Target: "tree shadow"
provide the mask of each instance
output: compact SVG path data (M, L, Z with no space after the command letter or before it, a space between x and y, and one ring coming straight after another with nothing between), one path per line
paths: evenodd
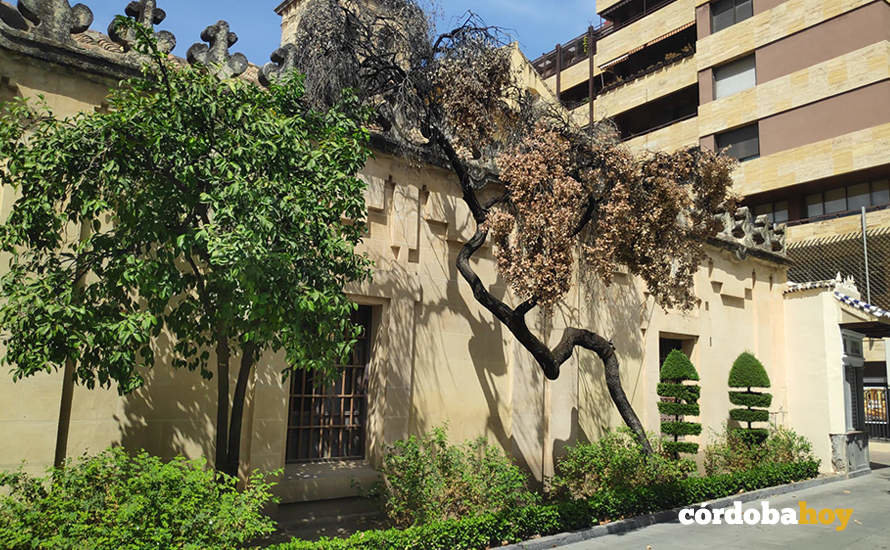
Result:
M197 372L173 368L172 363L172 348L169 336L163 333L158 339L156 345L155 365L143 373L146 385L131 394L123 397L120 412L112 415L120 429L120 444L125 448L133 451L143 449L154 455L167 459L179 456L193 458L206 457L211 464L215 448L214 431L217 405L216 401L216 379L206 380Z

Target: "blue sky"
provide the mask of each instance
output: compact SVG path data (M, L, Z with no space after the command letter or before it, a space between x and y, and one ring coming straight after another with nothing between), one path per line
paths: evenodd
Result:
M441 30L456 22L469 9L483 17L488 24L505 27L520 44L524 52L531 60L552 49L557 42L565 42L583 33L595 18L594 0L437 0ZM280 38L280 19L273 11L281 0L158 0L158 5L168 13L167 18L157 29L172 31L177 39L176 55L183 56L191 44L200 41L199 35L204 28L220 19L226 19L239 37L239 41L231 50L244 53L251 62L260 65L268 61L268 56L278 45ZM79 0L91 8L95 17L92 29L104 32L115 15L123 13L128 0Z

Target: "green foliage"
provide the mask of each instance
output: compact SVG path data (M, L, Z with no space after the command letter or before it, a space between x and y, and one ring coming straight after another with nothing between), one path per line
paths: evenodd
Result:
M766 388L770 387L770 380L764 367L760 361L752 354L748 352L742 352L734 362L730 370L728 382L729 387L759 387Z
M682 441L664 441L663 446L664 450L668 453L675 455L679 453L697 454L699 446L698 443Z
M661 429L663 433L676 436L689 435L697 435L701 433L702 428L700 424L680 421L670 421L668 422L662 422Z
M660 414L673 416L673 421L662 421L661 426L662 433L673 436L672 444L664 447L672 456L677 457L680 452L695 454L698 449L698 444L690 442L680 445L679 437L685 435L698 435L701 431L701 424L680 420L684 416L699 416L700 408L697 402L700 395L700 386L682 384L686 380L699 381L699 376L695 368L689 359L682 351L672 350L667 356L660 370L660 382L657 388L658 395L664 398L672 398L673 401L661 401L657 404Z
M661 367L660 374L660 380L663 382L680 382L686 380L699 381L699 376L695 368L689 359L682 351L676 350L672 350L667 356Z
M367 550L384 548L437 550L494 548L506 543L514 543L540 536L544 536L591 527L602 522L683 506L754 490L812 478L818 475L818 461L805 461L786 464L763 464L749 471L706 477L692 477L658 485L631 488L601 489L588 498L549 504L538 504L454 520L438 521L402 530L396 529L368 531L357 533L348 538L326 538L319 541L306 541L297 539L272 547L273 550Z
M732 365L729 375L728 385L732 387L749 388L744 392L730 392L730 402L737 405L747 406L746 409L730 409L730 418L737 421L747 423L747 427L739 428L740 433L739 438L752 446L761 445L769 433L765 429L751 427L751 422L769 421L769 414L767 410L753 408L758 406L767 407L771 404L772 398L770 394L760 393L751 391L750 387L770 387L770 381L764 367L754 355L748 352L742 352Z
M743 422L769 422L769 411L761 409L732 409L730 412L730 419Z
M388 517L398 526L421 524L525 506L538 500L536 494L527 489L527 476L495 446L488 445L485 439L479 439L459 445L449 445L446 428L437 428L419 438L413 436L396 442L386 451L381 472L383 477L380 488Z
M671 397L688 402L697 402L700 397L700 392L701 388L699 386L687 385L676 383L666 383L662 382L657 385L657 395L664 397Z
M313 111L303 99L303 80L294 74L265 90L242 79L221 81L204 69L178 66L156 52L144 78L134 78L111 90L107 109L58 120L44 107L18 99L2 104L0 116L0 184L16 190L18 198L0 231L0 249L10 255L10 269L0 283L0 326L4 333L3 360L12 366L15 379L59 368L67 358L77 359L77 381L89 387L117 384L120 392L131 392L143 382L138 369L154 364L154 338L165 330L174 341L174 365L199 371L208 378L210 350L224 341L233 354L248 347L257 354L265 350L282 350L293 367L325 369L340 360L351 347L353 305L342 290L345 284L368 277L369 261L353 251L365 231L364 183L355 176L368 158L367 110L350 96L328 112Z
M729 391L729 398L731 403L737 405L749 407L770 407L772 400L772 395L768 393L746 392L739 392Z
M666 457L659 438L650 436L650 442L655 452L651 454L644 453L638 440L625 428L608 433L595 442L578 444L568 448L565 456L557 461L552 486L556 494L575 499L588 497L604 490L629 490L635 487L670 483L687 477L696 467L690 460L677 461Z
M700 413L700 406L696 403L686 403L661 401L656 404L660 413L668 415L687 415L698 416Z
M255 473L243 492L236 489L237 479L207 469L204 460L190 461L180 458L167 462L143 452L131 457L119 448L104 451L98 455L68 462L65 468L52 471L49 478L33 478L21 473L0 474L0 484L8 493L0 493L0 547L12 549L40 548L45 549L140 550L149 548L164 549L228 549L238 547L252 539L273 532L276 524L262 513L263 507L272 500L271 485Z
M704 466L707 475L744 472L764 463L788 464L812 461L817 461L812 452L812 445L808 440L791 429L772 424L769 429L759 429L745 430L724 428L704 449Z

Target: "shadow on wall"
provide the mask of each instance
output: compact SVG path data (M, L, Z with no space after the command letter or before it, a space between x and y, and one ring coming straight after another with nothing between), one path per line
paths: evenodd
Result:
M214 431L216 412L216 379L206 380L197 372L173 368L170 341L166 335L162 335L157 344L155 366L143 373L147 383L140 389L123 398L123 415L113 415L119 426L121 446L129 450L144 449L150 453L165 458L172 458L179 455L191 458L205 457L212 465L214 453Z
M607 286L590 270L579 264L579 277L580 284L577 309L572 312L572 320L612 341L620 362L622 386L635 411L645 425L644 389L645 369L645 335L643 329L648 327L655 307L654 302L646 297L629 274L615 273L611 285ZM624 424L612 400L605 382L604 364L594 353L586 350L576 350L575 359L579 364L579 409L576 414L579 427L578 440L587 442L599 438L606 432ZM565 453L565 446L573 442L558 442L554 446L554 460Z
M507 394L508 361L504 343L509 342L512 337L495 318L472 298L472 292L457 270L455 258L463 245L453 241L445 241L446 237L443 233L440 237L446 243L448 254L438 259L444 272L448 274L448 282L439 288L430 290L441 292L433 299L428 299L434 292L425 292L425 299L417 322L419 327L425 329L431 345L430 356L441 362L443 368L435 368L433 377L414 377L415 395L431 395L441 387L463 388L469 397L476 386L485 399L485 418L478 421L488 438L493 438L507 453L516 447L508 428L510 411L511 396ZM462 333L468 336L465 352L469 357L475 379L469 379L470 372L460 367L465 350L450 349L447 332L430 330L433 326L446 321L446 317L455 323L467 323ZM415 409L413 428L417 431L426 431L434 427L437 421L421 417ZM504 299L506 284L500 275L489 288L498 299ZM490 248L483 248L473 257L490 261ZM452 403L452 412L456 412L461 404ZM522 456L517 458L522 466L528 467Z

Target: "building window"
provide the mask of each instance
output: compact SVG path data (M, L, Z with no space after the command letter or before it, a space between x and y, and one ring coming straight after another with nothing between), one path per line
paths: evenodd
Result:
M890 203L890 186L887 179L871 181L830 189L817 193L807 195L805 199L806 211L806 217L810 218L850 211L859 211L863 207L881 206Z
M327 382L319 375L310 371L298 371L291 376L286 459L288 463L312 461L362 459L365 455L365 438L367 403L367 373L371 349L371 307L361 305L353 316L353 323L363 328L361 334L354 348L349 364L338 366L336 376L332 382Z
M753 16L753 9L752 0L719 0L710 4L711 16L711 32L715 33Z
M727 149L726 154L742 162L759 157L759 135L757 123L750 125L716 135L716 143L717 149L721 151Z
M771 223L786 223L789 219L789 202L785 199L784 201L780 201L757 205L754 209L755 216L763 215L767 215Z
M755 56L753 54L748 56L715 68L713 72L714 76L714 98L719 99L750 88L753 88L756 84Z

